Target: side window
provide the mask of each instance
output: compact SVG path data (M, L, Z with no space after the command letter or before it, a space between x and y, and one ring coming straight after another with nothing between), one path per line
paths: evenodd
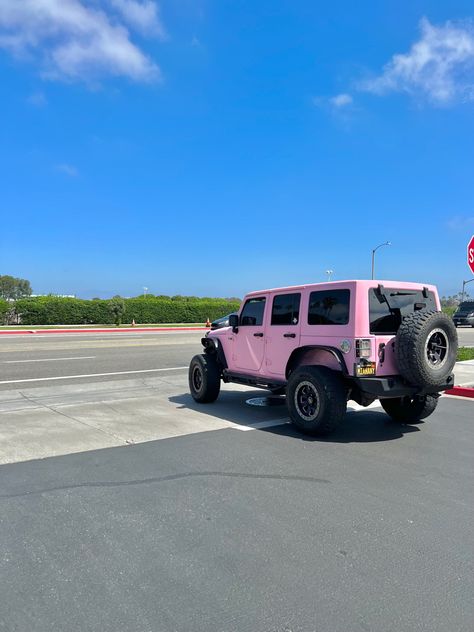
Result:
M317 291L310 294L308 321L308 325L346 325L349 321L350 295L350 290L336 289L334 290Z
M296 325L299 321L299 312L301 295L299 293L295 294L276 295L273 301L271 321L271 325Z
M240 318L240 326L257 326L262 325L265 306L265 297L260 297L258 298L252 298L247 300L241 313Z

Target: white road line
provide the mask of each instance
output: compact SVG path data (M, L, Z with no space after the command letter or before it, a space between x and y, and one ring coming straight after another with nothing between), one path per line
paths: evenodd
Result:
M247 425L244 425L233 422L228 422L230 427L243 431L247 431L267 428L270 427L278 426L290 423L289 417L285 417L276 419L258 422ZM349 407L348 405L347 413L353 413L364 410L376 408L380 407L380 404L377 400L367 407L363 407L352 401Z
M181 370L188 369L188 366L178 367L163 368L144 370L138 370L90 374L47 377L0 381L0 384L10 384L47 381L60 380L74 379L94 377L111 376L119 375L138 374L159 372Z
M1 363L6 364L24 363L37 362L61 361L77 360L90 359L95 359L96 356L84 356L80 357L71 357L63 358L65 357L55 358L36 359L24 360L18 360L4 361Z
M244 425L233 422L228 422L228 425L232 428L237 429L243 431L248 431L270 427L281 425L289 423L289 417L257 422L250 425Z

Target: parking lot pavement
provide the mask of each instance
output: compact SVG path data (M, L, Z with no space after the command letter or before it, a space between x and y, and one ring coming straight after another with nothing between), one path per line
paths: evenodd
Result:
M210 407L197 407L188 393L187 370L163 370L158 377L144 377L126 380L64 385L58 386L54 384L42 387L32 387L0 392L0 462L5 463L141 442L232 426L232 421L257 422L270 418L269 409L242 410L242 404L252 391L243 387L224 391L219 401Z
M0 628L20 632L63 630L70 632L243 632L333 632L337 630L400 632L471 632L473 618L473 468L474 428L471 402L443 397L436 412L426 424L397 426L376 409L347 415L338 433L322 441L300 436L288 424L244 433L232 427L145 443L0 466L0 579L2 586ZM239 422L245 404L225 409L227 394L220 406L207 406L203 416L229 416ZM174 402L176 423L192 423L187 398L178 389ZM53 392L46 401L54 407Z
M274 407L249 406L246 400L267 395L267 392L233 384L223 385L219 398L215 403L207 405L195 404L189 393L186 368L172 369L165 368L156 373L139 375L133 379L61 384L46 382L47 386L23 385L21 390L12 389L0 392L0 463L9 463L122 445L126 445L225 428L234 428L243 431L289 423L284 398L273 398ZM474 366L470 366L455 374L474 383ZM349 402L348 414L361 409L355 402ZM379 404L375 402L371 408L376 408Z
M235 385L224 385L217 403L198 406L189 395L186 366L200 339L172 338L124 339L113 344L103 339L78 338L73 354L64 340L1 347L5 381L0 396L0 578L3 587L0 629L30 632L57 630L103 632L246 632L332 632L336 630L402 632L414 630L472 632L473 494L474 402L445 396L426 424L395 425L378 407L361 411L354 403L337 433L321 441L298 435L288 423L285 406L257 407L245 403L267 393ZM71 358L82 354L93 357L86 376Z

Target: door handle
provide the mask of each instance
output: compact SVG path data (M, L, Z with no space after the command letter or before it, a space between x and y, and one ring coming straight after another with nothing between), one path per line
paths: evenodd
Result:
M254 333L253 335L256 337L263 337L264 334L262 333Z
M283 337L288 338L295 338L296 336L296 334L294 333L285 333L283 336Z

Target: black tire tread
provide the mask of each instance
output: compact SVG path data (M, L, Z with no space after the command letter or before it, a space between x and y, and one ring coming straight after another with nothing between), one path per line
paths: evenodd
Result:
M189 385L191 394L194 400L199 403L210 403L215 401L220 393L221 373L215 354L198 354L192 358L189 369ZM193 369L196 363L200 364L203 374L203 387L198 394L195 390L192 381L192 375Z
M400 374L412 384L426 386L435 386L451 373L456 358L457 346L457 334L452 320L444 313L432 310L424 310L410 313L403 319L396 336L396 355ZM452 362L448 362L443 372L439 375L434 375L428 370L423 351L420 352L419 343L423 337L424 331L429 321L437 319L445 326L447 333L454 332L455 345L451 345Z
M411 423L423 420L434 412L438 403L438 397L435 395L428 395L412 400L405 398L382 399L380 403L387 414L395 421L402 423Z
M294 371L290 376L287 388L287 404L291 419L293 423L298 429L307 434L323 436L328 434L334 431L343 419L346 412L347 404L347 393L342 381L338 375L333 371L325 367L305 366ZM325 413L323 419L317 421L313 427L308 426L307 422L300 419L297 412L294 408L293 399L293 391L299 381L308 378L319 384L323 391L325 399L324 403Z

